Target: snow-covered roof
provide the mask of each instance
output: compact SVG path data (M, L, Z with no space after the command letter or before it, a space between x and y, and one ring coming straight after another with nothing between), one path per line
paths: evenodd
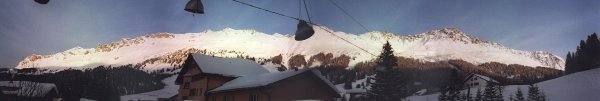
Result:
M484 80L488 81L497 82L497 81L490 78L489 77L477 74L474 75Z
M245 76L261 74L268 73L266 69L255 62L250 60L235 58L225 58L209 56L202 54L194 54L192 55L195 61L199 66L202 71L202 72L207 73L219 74L223 75L232 76Z
M0 87L12 87L17 89L15 90L2 90L0 93L6 94L9 95L15 95L25 97L43 97L54 89L55 93L59 94L58 93L57 86L51 83L42 83L26 81L0 81Z
M339 93L339 91L334 87L332 83L328 81L325 77L322 76L318 70L312 69L300 69L302 70L294 71L289 71L272 73L250 76L246 76L238 78L226 83L221 86L210 91L208 92L213 92L220 91L236 89L245 88L249 88L256 87L265 86L292 76L297 75L304 72L309 72L313 73L317 76L318 76L320 80L324 81L329 87L333 89L337 92Z
M483 80L492 82L499 83L499 82L489 77L477 74L472 74L472 75L465 79L465 81L471 78L475 77L479 78Z

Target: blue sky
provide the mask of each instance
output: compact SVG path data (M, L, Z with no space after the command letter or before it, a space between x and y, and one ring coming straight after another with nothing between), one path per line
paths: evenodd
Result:
M207 14L199 15L194 15L183 10L187 0L52 0L48 5L40 5L30 0L0 0L0 67L14 67L21 59L30 54L41 54L45 55L60 52L78 46L90 49L100 43L107 43L124 38L131 38L142 35L159 32L181 33L190 32L199 32L207 29L218 30L228 27L236 29L254 29L267 33L293 33L297 22L293 20L268 13L236 3L230 0L203 0ZM403 35L413 34L448 27L458 28L471 35L486 40L500 43L511 48L532 51L548 51L563 57L567 51L572 51L581 39L594 32L600 32L600 0L595 0L333 0L346 10L369 29L373 30L391 32ZM312 21L336 30L353 33L362 33L367 32L328 1L324 0L308 0ZM298 0L239 0L292 16L298 16Z

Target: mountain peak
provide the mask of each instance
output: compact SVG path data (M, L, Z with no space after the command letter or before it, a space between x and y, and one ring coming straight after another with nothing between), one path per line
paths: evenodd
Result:
M422 33L423 35L427 35L443 37L471 37L457 28L444 28L442 29L432 30L428 32L424 33Z
M418 34L416 35L418 36L431 39L449 39L457 41L461 41L467 43L473 43L477 44L482 43L489 43L485 41L482 41L481 39L474 37L471 36L466 33L463 32L457 28L442 28L444 29L433 30L424 33Z

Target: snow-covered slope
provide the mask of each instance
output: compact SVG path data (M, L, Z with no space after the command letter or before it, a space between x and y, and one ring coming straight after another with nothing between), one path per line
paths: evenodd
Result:
M600 67L599 69L595 69L584 71L563 76L555 79L549 80L542 82L536 84L546 96L548 101L596 101L600 100L600 96L598 96L600 93ZM526 93L527 95L528 85L512 85L508 86L504 86L503 91L504 99L507 100L512 95L516 93L517 89L521 89L525 95ZM434 94L421 96L411 96L406 99L413 101L438 101L439 92ZM473 97L478 89L472 89L471 93ZM466 93L466 89L461 92ZM481 88L482 91L485 88Z
M176 85L175 82L177 75L173 75L173 76L163 79L162 82L167 85L162 89L148 92L136 94L126 95L121 96L121 101L136 101L140 100L151 101L158 101L158 98L168 98L176 95L177 94L178 94L179 85Z
M170 68L181 64L187 53L201 53L225 57L243 57L247 56L256 58L260 61L279 55L283 55L282 64L287 65L288 59L296 54L304 55L306 60L319 53L331 53L336 57L343 54L351 57L349 67L359 62L371 60L376 57L326 32L325 30L332 31L324 27L315 26L316 35L304 41L294 41L293 36L278 34L267 34L251 30L237 30L228 28L218 31L207 30L203 32L178 34L164 33L151 34L131 39L124 39L108 44L102 44L94 48L85 48L77 47L59 53L48 55L30 55L20 62L15 68L42 68L54 70L61 70L67 68L79 69L84 68L92 68L101 65L109 65L116 66L130 64L140 66L149 71ZM402 36L391 33L374 31L363 34L353 34L331 31L338 35L376 55L380 52L382 44L389 40L398 56L420 59L427 61L440 61L452 59L460 59L477 64L488 62L498 62L508 64L520 64L528 66L541 66L554 68L562 70L565 62L559 57L547 52L531 52L511 49L496 43L481 40L470 36L454 28L440 29L414 35Z

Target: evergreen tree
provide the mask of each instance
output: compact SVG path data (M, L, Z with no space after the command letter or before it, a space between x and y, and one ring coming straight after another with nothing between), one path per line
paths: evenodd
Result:
M541 93L540 89L535 85L529 85L528 96L528 101L545 101L545 95Z
M456 85L452 85L452 86L442 88L440 93L441 93L438 98L439 101L467 101L471 98L469 96L460 92L461 89Z
M471 95L470 95L466 93L464 94L463 95L461 101L471 101L472 99Z
M391 45L387 42L383 47L382 52L379 56L377 60L377 68L376 66L375 71L374 84L373 82L371 88L368 92L370 96L377 101L397 101L403 99L411 94L408 89L405 77L400 75L400 71L396 68L394 68L398 66L396 56L394 56Z
M502 94L503 90L503 87L501 86L496 85L495 87L496 89L496 95L495 96L496 100L494 101L504 101L503 98L503 92Z
M448 98L448 94L447 96L448 90L445 88L441 88L440 95L438 96L438 100L441 101L449 101Z
M574 68L573 63L573 59L571 58L573 58L570 51L569 53L568 51L567 57L566 55L565 66L565 72L569 73L574 71L572 69L573 66Z
M503 98L502 91L501 87L491 82L488 82L488 83L485 88L483 93L483 97L482 101L503 101Z
M512 95L509 96L509 101L516 101L516 98Z
M590 60L589 62L589 66L588 66L583 69L587 70L592 69L595 67L600 66L600 41L597 36L596 33L592 33L594 34L590 35L586 41L586 42L588 45L588 50L590 57L589 55Z
M581 40L580 43L575 52L571 53L571 52L568 53L565 65L565 73L568 74L577 72L596 68L600 67L600 41L597 36L596 33L592 33L594 34L588 36L586 40Z
M518 88L516 94L515 93L515 97L514 101L525 101L525 99L523 94L520 88Z
M344 89L352 89L352 84L351 86L352 82L348 81L347 80L344 84Z
M481 91L482 90L478 88L477 93L476 91L476 95L473 100L476 101L482 101L483 99L483 95Z
M462 97L460 91L461 90L454 86L449 88L451 89L450 90L448 96L448 101L462 101Z

